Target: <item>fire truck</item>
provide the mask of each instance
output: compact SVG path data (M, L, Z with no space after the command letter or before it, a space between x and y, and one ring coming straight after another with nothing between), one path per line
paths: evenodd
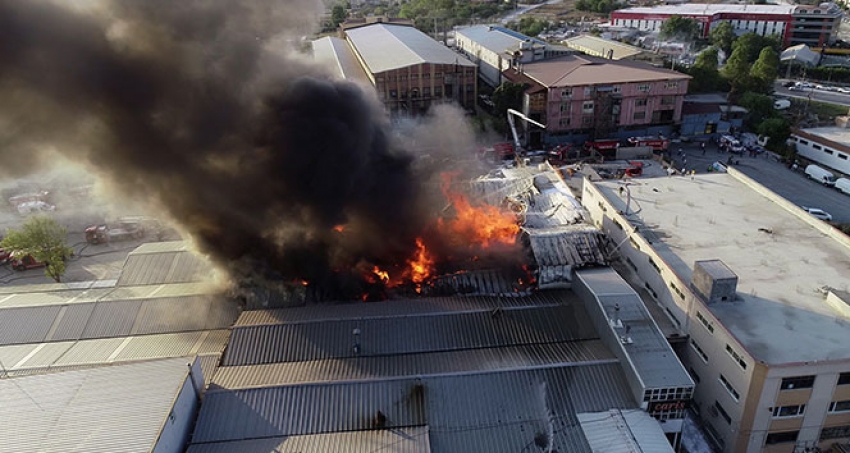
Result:
M659 152L666 151L669 147L670 140L661 136L647 136L645 137L630 137L627 141L632 146L651 147L654 152Z
M602 139L598 140L586 141L584 146L586 150L598 152L603 158L607 160L616 159L617 149L619 148L620 144L619 140L615 139Z

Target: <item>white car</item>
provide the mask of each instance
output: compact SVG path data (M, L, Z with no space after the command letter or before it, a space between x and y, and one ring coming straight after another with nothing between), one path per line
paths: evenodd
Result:
M821 209L817 208L813 208L802 206L804 210L814 217L826 221L832 221L832 215L827 212Z
M22 203L17 206L18 213L21 215L26 215L30 214L34 212L47 211L55 211L55 206L49 204L43 201L31 201Z

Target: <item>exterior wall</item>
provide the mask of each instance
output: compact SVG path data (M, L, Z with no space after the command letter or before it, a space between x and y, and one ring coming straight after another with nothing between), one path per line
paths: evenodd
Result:
M584 181L582 202L596 225L602 229L617 246L622 258L669 317L691 339L681 360L697 383L694 397L696 409L705 421L706 431L718 440L724 452L792 452L795 446L828 446L837 439L820 440L821 427L848 426L847 434L850 438L850 413L828 413L830 402L850 400L850 385L836 386L838 373L850 372L850 359L837 362L796 364L791 366L772 366L755 360L711 313L706 304L691 292L689 282L684 281L654 250L649 242L619 212L623 207L614 207L591 182ZM779 390L783 377L816 375L813 389ZM792 417L773 417L773 407L806 403L804 414ZM795 431L801 431L795 441L766 445L768 433ZM729 173L755 189L754 182L731 169ZM779 204L791 204L772 195Z
M456 46L458 50L477 65L480 77L489 85L493 87L499 86L503 81L501 72L510 68L511 64L510 58L506 55L494 52L482 46L461 33L456 33Z
M680 80L614 84L602 86L585 85L579 86L562 86L550 87L548 91L548 106L546 110L547 131L554 133L592 128L598 126L604 113L598 110L606 101L603 96L610 96L613 102L619 102L619 113L612 112L612 126L617 127L677 123L681 121L682 107L687 89L688 79L684 78ZM660 118L661 112L670 112L670 120Z
M790 139L796 146L796 150L799 155L830 168L845 174L850 174L850 152L836 146L832 146L823 141L808 135L804 137L798 134L792 134Z
M425 112L431 105L455 101L465 108L474 108L477 92L476 83L477 73L476 68L468 66L452 65L438 65L427 63L370 75L374 78L375 88L380 99L392 113L403 113L420 114ZM449 86L452 86L451 92L447 91Z
M687 137L705 135L709 123L716 125L715 133L710 135L715 135L724 132L728 132L728 123L725 123L727 129L723 130L721 126L721 115L718 111L718 113L682 115L681 135Z
M197 377L202 375L200 363L197 359L191 368L191 374L188 374L172 408L171 412L166 419L152 453L180 453L184 451L199 407L200 396L198 392L203 388L203 377L200 378L200 384L194 381L192 374L197 373Z

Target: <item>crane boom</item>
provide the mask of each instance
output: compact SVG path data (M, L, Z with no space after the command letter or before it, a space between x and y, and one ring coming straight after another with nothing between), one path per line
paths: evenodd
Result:
M512 109L507 109L507 118L510 126L515 148L518 153L522 148L516 129L515 120L514 122L513 116L516 116L530 123L543 129L546 129L546 126L528 117L522 113L516 110Z

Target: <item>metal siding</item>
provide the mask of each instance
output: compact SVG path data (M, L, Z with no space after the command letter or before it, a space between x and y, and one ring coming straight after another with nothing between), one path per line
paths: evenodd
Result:
M2 363L4 369L7 371L35 350L39 345L29 344L27 345L19 345L0 347L0 363ZM5 376L4 370L0 370L0 376Z
M75 343L73 342L61 342L57 343L46 343L20 366L25 368L38 367L47 367L53 365L55 361L64 355ZM6 368L12 368L16 364L8 364ZM39 345L32 345L34 346L33 350L37 349Z
M127 336L132 332L132 328L141 306L142 302L139 300L132 300L128 301L119 301L98 303L94 309L91 317L84 331L82 338L86 339L115 337L120 336Z
M277 437L273 438L191 445L186 453L376 453L430 453L430 441L427 427L410 427L388 430L376 430L345 432L298 436Z
M83 304L75 304L62 307L64 309L53 328L53 332L45 341L55 341L79 339L83 336L83 332L91 317L96 304L94 303L87 303Z
M129 255L125 263L118 281L118 286L159 284L166 283L166 277L172 266L175 259L177 258L175 253L159 253L157 254Z
M0 311L0 345L27 343L35 343L43 341L50 329L59 310L59 307L33 307L31 308L23 308L5 309Z
M124 453L153 451L162 426L167 418L188 374L185 359L137 363L124 366L98 368L0 380L0 398L3 402L4 417L0 418L0 452L19 453L96 453L101 452Z
M201 330L206 327L209 310L209 301L207 296L190 296L186 297L162 298L145 300L142 304L134 325L130 334L145 334L181 331ZM228 327L228 325L216 327Z
M277 387L228 391L224 390L209 391L202 406L193 438L197 443L291 435L315 434L339 431L374 429L373 418L380 410L386 417L386 428L425 425L423 394L418 380L413 379L395 381Z
M184 356L189 355L196 344L203 334L203 332L190 332L188 333L178 333L154 335L148 335L133 337L127 345L126 345L115 358L122 360L144 358Z
M217 386L230 389L273 385L344 380L366 380L378 378L412 376L424 376L448 373L501 370L522 367L540 366L588 361L616 361L615 357L598 339L578 342L494 348L375 357L368 357L244 366L226 366L219 369L213 381Z
M116 349L124 342L124 338L112 338L108 339L101 339L83 342L75 342L71 348L54 362L55 365L68 365L83 364L93 362L106 362Z
M278 362L315 360L350 356L354 342L353 329L360 329L361 356L368 356L488 347L522 344L547 343L595 338L597 335L583 307L576 305L567 305L509 309L498 312L467 312L421 316L377 318L358 320L329 321L320 323L291 324L234 328L231 341L225 356L224 364L228 366Z

